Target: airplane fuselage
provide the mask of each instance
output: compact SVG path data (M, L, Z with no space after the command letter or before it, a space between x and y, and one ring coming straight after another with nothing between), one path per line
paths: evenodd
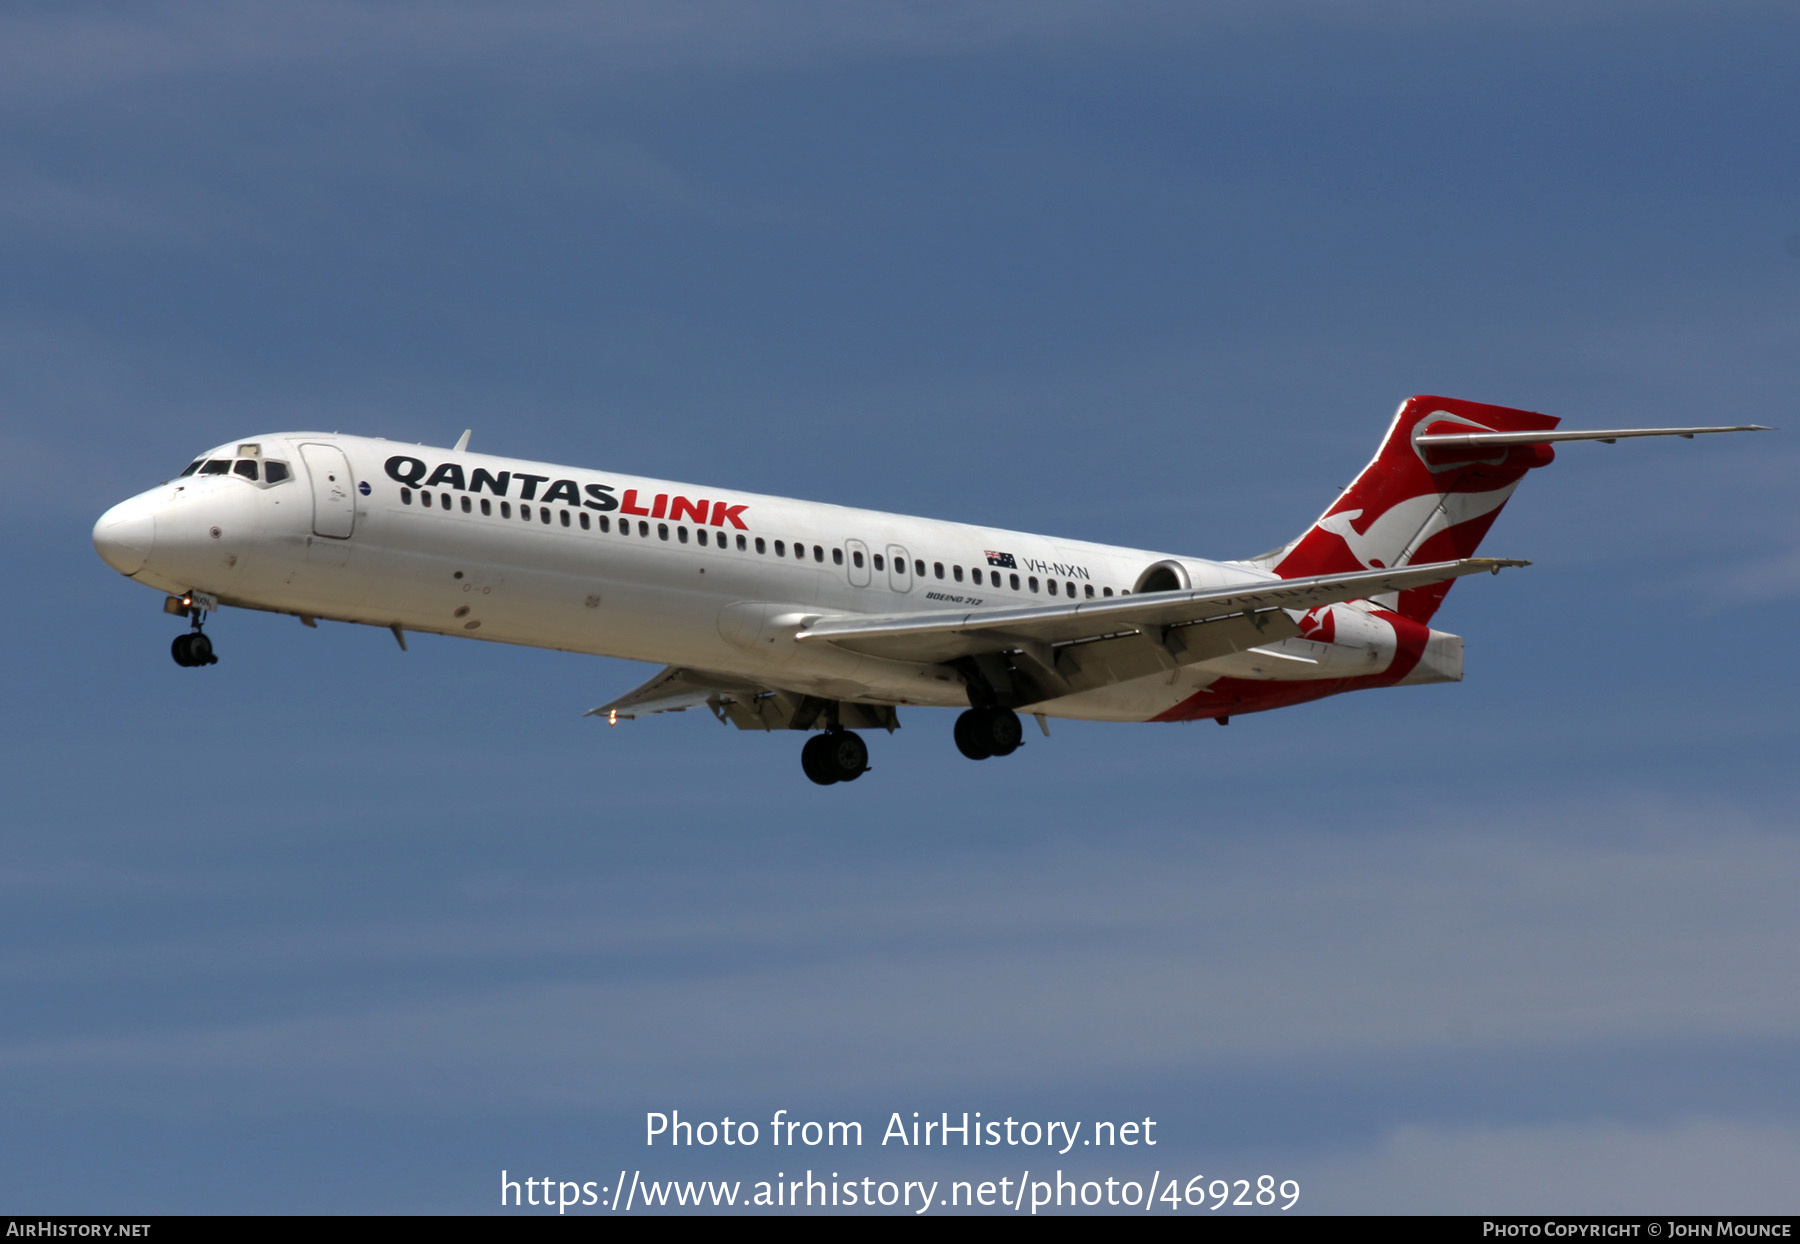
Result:
M1157 589L1203 589L1276 577L1266 567L1163 553L339 434L283 433L221 445L183 475L117 506L96 526L96 544L113 567L168 595L324 619L660 663L847 703L965 707L971 703L967 672L950 661L896 659L795 640L810 620L825 617L1101 601ZM1087 688L1078 680L1021 707L1047 716L1136 721L1244 713L1359 686L1460 677L1460 648L1448 637L1362 601L1298 614L1285 636L1193 661L1179 647L1120 641L1104 656L1115 676Z

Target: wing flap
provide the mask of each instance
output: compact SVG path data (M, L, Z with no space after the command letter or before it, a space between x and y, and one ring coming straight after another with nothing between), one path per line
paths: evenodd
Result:
M671 665L663 670L647 682L632 691L588 712L586 716L605 716L612 722L667 712L681 711L707 703L712 697L721 693L734 693L754 697L761 689L755 684L725 675L718 675Z

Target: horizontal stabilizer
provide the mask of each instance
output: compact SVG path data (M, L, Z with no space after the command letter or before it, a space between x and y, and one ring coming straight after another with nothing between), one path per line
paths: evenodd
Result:
M1508 446L1584 440L1612 443L1619 439L1656 436L1678 436L1689 439L1699 434L1773 430L1761 424L1704 427L1577 430L1428 434L1416 436L1415 443L1422 447L1447 447Z

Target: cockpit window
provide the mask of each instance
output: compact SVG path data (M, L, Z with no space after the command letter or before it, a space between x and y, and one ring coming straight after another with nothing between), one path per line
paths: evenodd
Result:
M204 475L221 475L228 474L232 464L230 460L208 460L202 467L200 473Z
M204 460L195 460L186 469L181 472L179 477L184 477L192 475L203 465Z
M233 473L252 481L258 480L259 476L258 467L255 461L247 459L240 459L234 464Z
M286 463L275 461L268 461L264 463L264 478L267 483L273 484L286 481L289 477L289 470Z

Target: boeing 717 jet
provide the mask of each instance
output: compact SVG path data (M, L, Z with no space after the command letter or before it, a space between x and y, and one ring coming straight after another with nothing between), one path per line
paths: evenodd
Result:
M165 595L164 610L189 622L171 649L184 668L217 663L207 619L224 605L386 627L404 648L410 631L648 661L665 667L642 686L592 711L610 722L702 706L739 729L806 731L801 766L816 784L853 781L869 768L861 730L897 728L902 707L956 708L954 743L971 760L1005 756L1022 745L1021 715L1113 721L1219 721L1354 690L1460 680L1463 641L1429 624L1456 578L1528 563L1474 556L1477 546L1524 475L1551 463L1557 442L1761 430L1759 426L1564 431L1546 414L1424 395L1402 404L1375 457L1318 520L1287 545L1257 556L1221 561L470 453L467 432L453 448L435 449L337 433L277 432L230 442L196 457L178 477L108 509L92 531L97 552L116 571Z

